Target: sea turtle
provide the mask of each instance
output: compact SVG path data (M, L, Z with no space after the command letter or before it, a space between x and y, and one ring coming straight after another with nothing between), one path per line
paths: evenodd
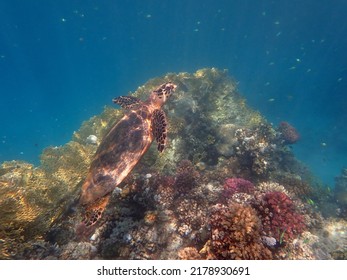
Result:
M147 101L142 101L136 97L128 96L121 96L113 99L113 102L126 109L126 114L118 123L114 124L106 135L102 140L96 152L88 173L86 180L83 184L79 204L83 207L84 217L82 223L79 227L79 232L85 232L95 224L100 219L109 199L111 193L124 179L128 175L148 149L155 137L159 152L162 152L165 147L167 139L167 122L165 113L161 108L176 88L175 84L169 82L161 85L151 93Z

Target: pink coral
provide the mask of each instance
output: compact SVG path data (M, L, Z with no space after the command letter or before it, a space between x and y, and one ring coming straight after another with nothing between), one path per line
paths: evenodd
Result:
M284 121L279 124L278 130L281 134L280 137L284 142L284 144L293 144L297 142L300 138L300 136L296 129L290 124L288 122L284 122Z
M246 193L251 194L253 193L255 188L253 184L249 181L242 178L227 178L223 186L224 188L223 192L223 196L227 198L231 197L233 194L238 193Z

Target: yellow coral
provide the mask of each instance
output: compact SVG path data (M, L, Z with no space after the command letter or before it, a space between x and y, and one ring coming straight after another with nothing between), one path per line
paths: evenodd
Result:
M194 75L195 77L199 78L203 77L205 73L203 72L205 72L204 69L200 69L196 71Z
M262 122L263 124L265 120L264 119L259 112L253 112L251 115L250 119L249 120L248 126L251 127L256 127L260 125Z
M119 110L115 110L111 108L106 108L100 116L94 117L84 123L79 131L74 133L73 139L76 141L71 141L64 146L56 147L49 147L44 150L41 156L41 166L36 168L32 165L26 163L13 161L3 163L0 168L0 238L7 245L0 250L0 258L7 258L12 256L24 248L25 244L21 242L29 239L40 238L48 229L56 218L60 216L62 212L74 198L77 199L80 186L79 184L86 174L96 149L95 145L87 145L85 140L90 134L94 134L101 138L108 128L116 119L121 117L123 113Z

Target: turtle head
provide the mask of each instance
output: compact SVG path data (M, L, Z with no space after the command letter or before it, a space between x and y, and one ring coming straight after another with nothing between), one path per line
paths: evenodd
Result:
M150 98L151 103L156 105L156 106L160 107L164 104L174 91L176 88L178 86L170 82L169 82L161 85L151 93Z

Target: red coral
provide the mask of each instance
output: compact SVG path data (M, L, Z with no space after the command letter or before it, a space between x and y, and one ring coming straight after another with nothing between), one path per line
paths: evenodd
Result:
M300 134L298 132L292 125L287 122L284 122L284 121L279 124L278 130L281 134L280 137L284 142L284 144L293 144L297 142L300 138Z
M254 192L255 188L253 184L249 181L242 178L227 178L225 181L224 185L223 196L227 198L231 197L233 194L238 193L246 193L251 194Z
M286 238L291 239L301 233L305 228L304 220L303 216L296 212L293 202L284 192L269 192L265 194L262 205L258 209L262 217L262 222L264 230L268 235L273 236L277 238L277 240L283 240Z

